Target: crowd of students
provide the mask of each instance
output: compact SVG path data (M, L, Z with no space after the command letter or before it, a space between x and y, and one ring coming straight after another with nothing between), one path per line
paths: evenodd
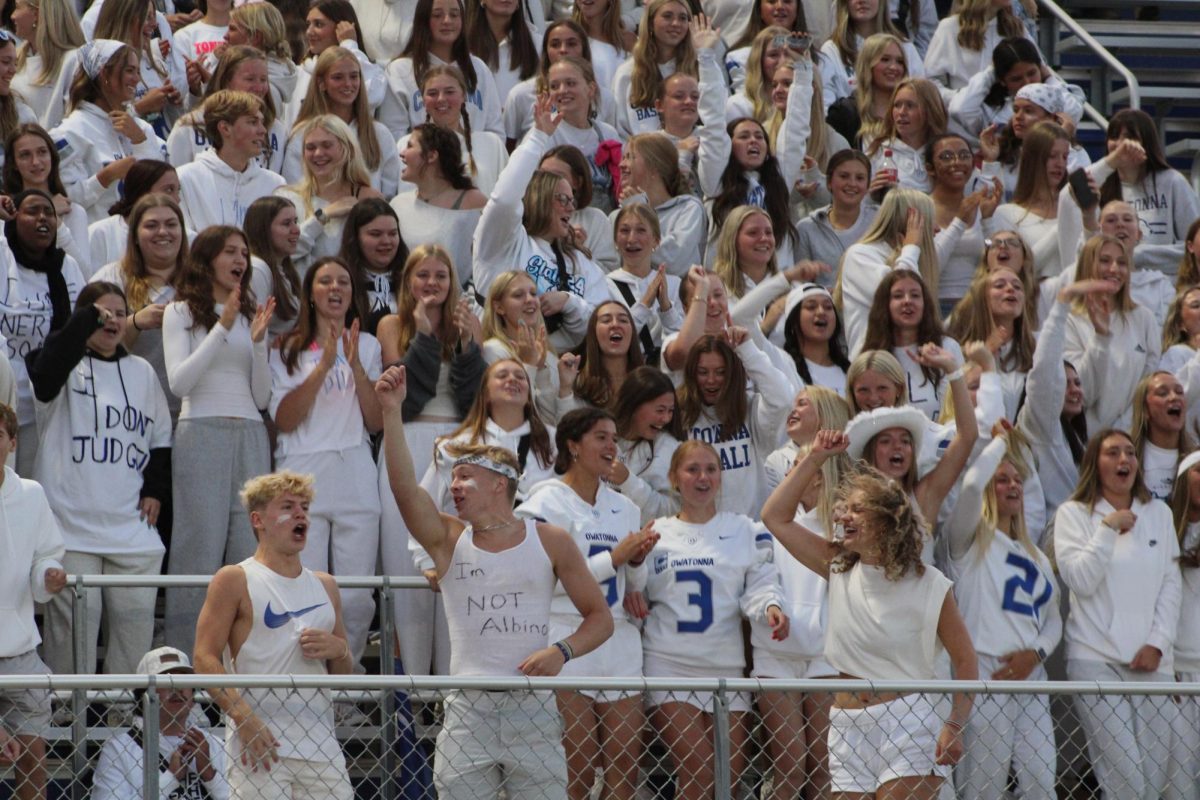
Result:
M0 609L46 602L43 625L0 635L0 658L42 655L53 672L94 671L103 627L105 672L131 672L154 643L154 589L89 588L85 653L75 653L70 599L52 591L63 574L208 574L252 556L257 542L239 494L246 481L281 467L315 478L303 566L340 575L425 575L436 590L445 568L413 533L380 447L387 414L375 384L390 366L406 367L402 417L414 475L442 513L462 501L455 464L479 445L514 453L516 514L567 529L580 547L618 623L609 648L569 672L680 677L1043 678L1045 659L1065 642L1068 677L1104 681L1200 680L1199 465L1192 451L1200 405L1200 199L1166 160L1153 119L1136 109L1112 115L1101 154L1077 144L1083 93L1055 77L1035 43L1032 2L962 0L940 20L933 3L871 0L553 0L315 0L309 5L211 0L191 13L141 0L97 0L83 14L68 0L12 0L0 31L1 262L0 449L13 451L1 492L10 532L40 511L16 507L42 492L62 540L37 551L32 595L24 578L0 582ZM1053 735L1046 696L980 698L990 709L913 707L928 770L881 772L847 757L880 734L863 720L906 697L805 698L768 692L733 702L734 780L741 772L752 703L769 726L775 791L875 791L889 781L954 772L963 796L1000 797L1012 764L1024 797L1053 795ZM612 796L631 797L642 711L672 751L682 796L702 796L713 777L704 698L562 693L570 797L583 797L599 774ZM1162 697L1079 712L1100 786L1139 796L1198 791L1200 709ZM441 594L401 592L395 610L405 670L448 672L457 658ZM203 590L166 591L165 643L191 654ZM370 591L342 592L349 657L360 663L375 610ZM556 594L549 629L572 627L578 615ZM12 731L33 742L34 713ZM935 794L940 777L909 788Z

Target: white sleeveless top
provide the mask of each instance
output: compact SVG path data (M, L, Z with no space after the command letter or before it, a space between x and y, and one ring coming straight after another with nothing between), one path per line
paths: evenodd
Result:
M445 604L451 647L450 674L456 676L520 676L518 667L530 654L548 645L550 603L557 580L552 564L541 543L534 520L525 520L525 537L519 544L497 553L484 551L474 546L472 529L468 525L457 541L450 565L440 582Z
M829 572L829 606L825 658L835 668L848 675L867 680L927 680L936 678L935 663L941 646L937 636L937 626L944 599L952 584L940 571L928 564L920 577L911 569L897 581L889 580L881 567L864 565L860 562L844 573Z
M280 575L251 557L239 563L245 574L252 610L251 631L234 659L226 649L225 666L230 674L327 675L325 661L304 658L299 642L301 632L309 627L332 632L336 621L336 614L327 590L311 570L304 569L296 579ZM335 735L331 701L327 691L316 689L246 689L241 692L256 714L277 737L279 756L316 761L333 761L343 757ZM231 759L239 757L241 744L231 723L226 743Z

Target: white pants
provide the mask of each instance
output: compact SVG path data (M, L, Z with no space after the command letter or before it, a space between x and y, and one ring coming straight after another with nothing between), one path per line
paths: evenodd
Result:
M465 690L449 692L444 702L445 722L437 738L434 778L440 800L490 800L497 797L502 786L509 800L565 800L567 779L566 761L562 744L562 722L552 693L527 691L505 692Z
M112 587L90 587L85 590L87 614L86 650L83 665L84 673L95 673L97 662L97 643L102 623L106 638L105 673L135 673L138 662L152 644L156 588ZM44 651L46 661L55 674L75 673L72 607L73 589L69 584L46 604ZM68 550L62 560L67 574L141 575L160 575L163 552L103 555Z
M376 468L367 444L352 449L288 456L279 460L278 467L314 475L315 492L310 511L310 525L301 561L305 568L348 576L375 576L379 539L380 504ZM361 659L375 607L373 589L341 589L341 595L344 622L352 655L356 666Z
M1180 696L1179 711L1175 728L1172 735L1169 784L1163 796L1169 800L1196 800L1200 795L1200 696ZM1176 674L1179 681L1185 683L1200 683L1200 672L1181 671Z
M263 798L288 798L292 800L302 800L309 797L315 800L351 800L354 796L344 761L336 762L321 762L283 757L268 770L252 771L249 767L243 766L238 758L229 758L228 777L231 800L259 800Z
M1075 698L1076 710L1087 738L1089 759L1105 800L1157 800L1167 787L1170 745L1178 709L1168 696L1080 696ZM1134 672L1123 665L1089 660L1069 659L1067 665L1068 678L1073 681L1102 682L1173 682L1171 677L1158 673Z
M406 673L414 675L449 674L449 635L441 596L426 589L395 589L394 619L401 657ZM421 576L409 547L410 534L401 516L389 484L385 460L380 459L378 469L381 508L380 529L380 556L382 571L389 576ZM454 423L424 422L405 423L405 434L413 459L416 476L420 479L432 461L436 437L450 433L458 425Z
M1022 800L1055 800L1056 751L1048 695L1019 695L985 694L976 696L967 728L963 731L964 755L955 772L956 783L961 797L982 800L999 800L1005 797L1010 765L1014 765ZM1000 666L996 657L979 655L979 675L992 675ZM1028 680L1047 680L1044 668L1037 666Z

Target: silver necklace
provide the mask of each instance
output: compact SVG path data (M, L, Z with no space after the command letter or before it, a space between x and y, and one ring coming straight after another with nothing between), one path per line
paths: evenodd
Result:
M481 527L472 526L472 530L477 533L501 529L515 524L519 521L515 518L507 522L493 524Z

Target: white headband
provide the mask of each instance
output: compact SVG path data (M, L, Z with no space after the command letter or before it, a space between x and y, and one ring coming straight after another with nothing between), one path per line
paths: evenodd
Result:
M79 64L89 78L93 79L97 78L102 70L119 50L127 45L122 42L109 39L96 39L84 44L79 50Z
M516 470L512 467L479 454L466 455L457 459L454 463L454 467L462 465L468 465L479 466L499 474L511 480L515 481L519 481L519 476Z
M1195 450L1189 454L1181 461L1177 470L1177 478L1183 478L1186 473L1194 466L1200 463L1200 450Z

